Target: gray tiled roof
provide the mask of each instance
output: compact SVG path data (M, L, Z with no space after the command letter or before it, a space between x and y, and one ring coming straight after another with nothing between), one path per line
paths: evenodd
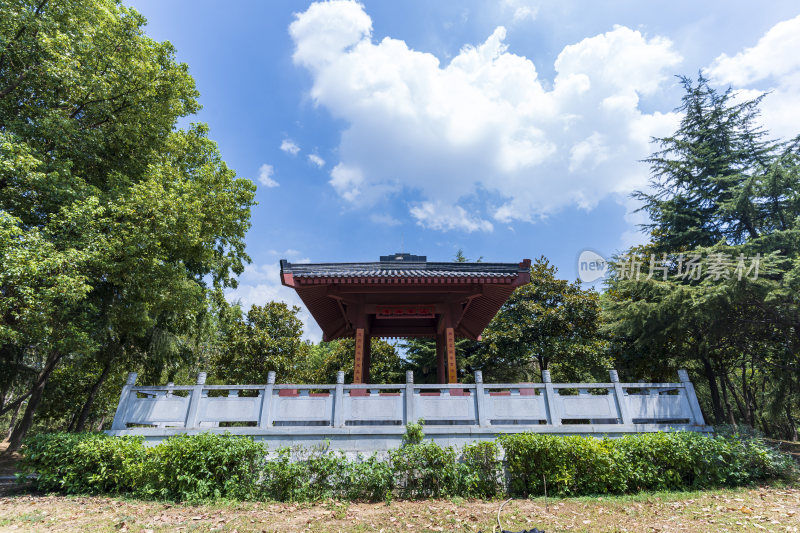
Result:
M516 277L520 271L528 270L515 263L451 263L429 262L385 262L294 264L282 259L281 264L281 272L293 274L295 278L330 277L396 277L400 278L419 277L468 277L472 278L489 277Z

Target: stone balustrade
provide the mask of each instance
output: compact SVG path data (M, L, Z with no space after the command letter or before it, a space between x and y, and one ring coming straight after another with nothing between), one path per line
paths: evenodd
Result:
M136 373L130 373L123 389L110 435L143 435L147 441L156 442L175 434L209 431L248 435L276 446L317 444L327 439L334 449L364 452L383 450L400 444L406 423L424 419L426 436L444 445L461 445L477 440L488 440L504 433L534 432L611 435L670 430L711 431L704 422L693 386L684 370L679 371L679 383L620 383L616 371L611 370L609 383L552 383L548 371L543 372L543 383L485 384L479 371L475 373L475 383L442 385L414 384L412 372L408 372L406 383L399 385L346 385L341 371L335 385L311 385L275 384L275 373L271 371L266 385L205 385L206 373L199 373L196 385L136 386Z

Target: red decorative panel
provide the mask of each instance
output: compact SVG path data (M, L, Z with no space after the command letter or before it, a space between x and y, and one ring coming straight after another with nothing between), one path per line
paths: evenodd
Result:
M384 319L389 318L435 318L435 310L434 306L402 305L394 305L388 306L386 305L376 306L376 318L380 318Z

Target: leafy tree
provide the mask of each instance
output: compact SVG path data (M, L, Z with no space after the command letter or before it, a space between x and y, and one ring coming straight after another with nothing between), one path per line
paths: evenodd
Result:
M470 262L470 261L464 254L463 249L459 248L457 251L455 256L453 260L454 262L463 263ZM483 262L483 256L480 256L475 262L479 263Z
M705 386L698 387L703 405L713 422L756 425L768 433L797 438L796 420L800 398L800 309L797 295L800 259L800 138L790 142L774 142L756 125L761 98L735 103L730 92L718 92L701 76L696 82L683 77L685 92L679 111L684 115L676 134L656 140L660 150L648 159L653 173L649 190L636 193L651 221L642 228L650 233L651 244L628 251L646 266L657 262L667 268L668 278L645 275L638 280L612 275L603 301L608 334L614 338L613 353L630 372L659 378L683 365L705 377ZM688 258L696 254L708 261L722 258L724 276L714 277L705 272L697 280L684 275ZM759 277L734 275L737 257L760 257ZM624 263L616 264L618 274Z
M277 381L285 383L295 381L300 376L309 347L302 340L302 322L297 315L299 308L295 306L291 308L282 302L269 302L262 306L253 305L244 317L240 316L228 327L220 353L211 360L213 378L222 382L248 384L266 383L268 371L275 371Z
M18 219L0 211L0 317L0 363L3 368L2 378L3 411L16 410L27 399L28 405L36 404L41 400L45 384L63 355L72 351L91 348L91 341L85 333L87 315L80 305L91 288L82 268L86 255L74 249L60 251L35 228L25 231ZM31 424L32 415L27 409L21 423ZM41 361L39 366L31 367L28 363L31 358ZM8 393L18 393L16 400L6 401Z
M551 369L555 378L571 381L578 381L597 374L608 367L605 351L606 343L599 332L599 296L594 290L583 290L578 281L572 283L556 278L557 270L545 257L539 257L531 267L531 283L517 288L485 330L480 348L469 361L470 366L484 371L486 377L496 382L532 381L535 377L541 379L541 370Z
M646 160L651 169L651 191L637 191L633 196L643 202L643 209L652 221L642 226L651 232L653 252L677 252L701 246L711 246L723 240L729 244L739 244L759 236L758 226L772 208L755 203L764 170L774 158L781 145L766 139L766 133L757 126L758 108L763 96L738 103L734 102L731 90L720 92L711 87L701 73L696 83L688 77L680 78L686 94L676 111L684 114L675 135L653 140L660 149Z
M438 383L436 349L435 339L426 338L408 338L403 344L406 358L410 369L414 372L414 378L416 383L431 384ZM458 370L460 381L469 382L473 380L473 370L470 364L471 358L479 348L480 343L467 338L460 338L455 341L456 355L456 366Z
M9 243L10 233L4 233L3 250L30 244L30 269L43 271L61 261L60 278L74 290L59 294L60 301L47 295L49 281L3 279L2 293L21 292L28 282L30 301L41 300L37 317L21 312L25 304L16 299L3 306L1 323L5 325L3 357L17 373L11 378L20 394L3 409L27 400L25 411L11 436L9 448L15 449L31 425L49 378L63 358L85 357L103 362L101 372L86 392L90 402L117 363L146 343L156 329L180 336L205 315L247 261L244 244L255 187L226 167L204 124L176 131L177 120L199 110L196 88L186 65L175 61L173 46L145 37L143 16L111 0L43 0L36 2L13 0L0 5L0 213L6 213L23 237ZM36 246L47 250L47 257L36 254ZM44 327L53 334L41 335L35 329Z
M352 382L353 376L354 354L355 346L354 339L341 339L335 341L319 343L310 347L309 354L301 374L307 383L335 383L337 371L345 371L345 382ZM394 345L381 339L373 338L370 343L370 382L375 383L404 383L405 379L406 362L400 357Z

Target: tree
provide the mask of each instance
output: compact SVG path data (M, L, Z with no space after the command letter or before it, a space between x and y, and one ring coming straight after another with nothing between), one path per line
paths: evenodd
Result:
M435 340L430 338L409 338L404 341L403 346L408 365L408 369L414 372L415 383L430 384L438 383L436 348ZM459 381L469 382L473 380L473 369L470 364L471 358L479 348L480 342L465 338L458 338L455 343L456 353L456 366L459 376Z
M790 142L774 142L756 125L761 98L735 103L730 91L718 92L701 76L696 82L682 77L685 93L679 110L684 116L674 135L655 140L660 149L648 159L652 174L649 190L636 192L651 220L642 228L650 234L651 243L628 251L627 258L613 266L618 275L629 261L662 265L665 276L611 276L603 302L608 334L614 338L613 353L627 370L659 378L682 365L704 377L705 384L698 387L701 401L715 423L744 423L777 435L796 436L800 385L800 309L797 295L800 254L800 138ZM719 276L685 277L686 263L692 255L717 264ZM738 258L759 258L759 276L733 276Z
M480 348L468 361L471 367L483 370L485 376L497 382L531 381L541 377L541 370L552 370L556 378L571 381L579 381L608 368L608 361L605 357L605 342L599 332L599 296L594 290L583 290L578 281L572 283L556 278L557 270L545 257L539 257L531 267L531 283L517 288L485 330Z
M47 381L63 355L73 351L91 348L91 341L85 333L87 315L80 305L91 288L82 268L85 264L86 254L74 249L60 251L35 228L26 232L17 219L0 210L0 315L3 319L0 323L0 361L5 371L2 378L3 396L2 412L17 409L26 399L29 406L40 401ZM32 412L27 408L20 424L32 424ZM14 401L6 401L8 392L16 392L20 395ZM38 367L32 368L27 363L32 358L42 361Z
M294 381L300 376L308 350L308 345L302 341L302 322L297 315L299 308L295 306L291 308L282 302L269 302L262 306L253 305L244 317L240 316L228 327L220 353L211 360L212 374L215 380L227 383L253 384L266 383L268 372L275 371L277 380L284 383Z
M355 343L354 339L348 338L329 342L323 342L311 346L304 368L301 373L306 383L336 383L336 375L338 371L345 371L345 382L352 382L353 374ZM370 382L375 383L391 384L396 383L404 383L405 377L406 363L399 355L394 345L381 339L373 338L370 343Z
M755 202L760 179L780 148L779 144L766 139L766 133L757 126L758 108L763 96L738 103L734 102L731 90L720 92L711 87L701 73L696 82L686 77L680 78L685 91L681 105L675 110L683 114L679 128L674 135L653 140L660 149L646 160L651 170L651 191L636 191L633 196L643 202L643 209L649 216L650 222L643 225L643 229L650 231L654 253L676 252L703 246L711 246L723 240L730 244L739 244L759 236L757 227L769 209Z
M112 0L44 0L34 3L16 0L0 6L0 212L10 215L21 232L44 241L54 257L68 257L86 290L69 302L73 305L42 307L40 320L59 336L35 336L27 324L15 317L14 302L3 309L2 323L10 329L4 353L17 362L15 379L21 394L15 401L27 401L25 412L11 435L9 449L17 448L31 425L49 377L64 357L85 357L104 361L101 372L86 392L90 401L120 359L166 323L174 335L183 333L221 299L223 287L232 286L247 260L244 244L255 187L226 167L204 124L175 131L177 120L198 110L196 88L186 65L176 62L171 44L159 43L143 35L144 17ZM2 287L5 293L23 286L13 280ZM44 291L46 287L33 285L32 291Z

